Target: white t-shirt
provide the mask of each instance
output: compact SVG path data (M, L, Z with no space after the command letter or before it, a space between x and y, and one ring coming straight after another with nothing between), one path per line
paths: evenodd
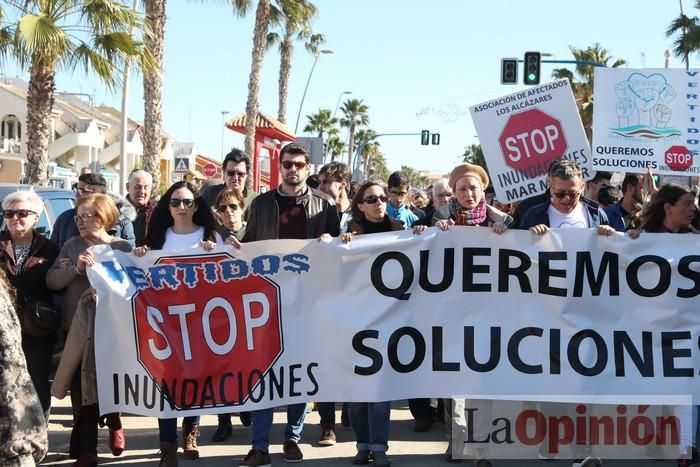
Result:
M563 213L559 211L551 205L548 207L549 225L550 228L572 229L575 228L589 228L588 221L585 210L585 207L580 203L578 203L575 209L570 213Z
M171 227L169 227L166 232L165 239L162 249L165 250L179 250L199 247L199 242L203 239L204 233L204 228L200 227L192 233L186 234L181 234L175 233ZM224 242L220 235L216 232L216 240L217 246L223 246Z

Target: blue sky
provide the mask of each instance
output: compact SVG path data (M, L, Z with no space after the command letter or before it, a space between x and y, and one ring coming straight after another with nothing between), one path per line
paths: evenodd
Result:
M584 3L558 0L505 1L439 0L431 2L412 0L315 0L320 12L314 30L327 36L326 48L335 52L319 58L303 108L300 130L305 122L304 116L321 108L334 109L341 91L353 91L350 97L363 99L369 107L370 127L378 133L415 132L425 129L442 134L440 146L420 146L418 137L387 137L379 140L390 170L404 165L445 173L459 160L465 146L478 142L467 107L524 87L500 85L500 58L521 57L526 50L553 53L552 59L572 60L568 46L585 47L598 42L615 57L627 59L629 68L661 68L664 64L664 52L673 42L663 34L670 21L680 13L678 0L590 0ZM221 149L221 110L230 111L232 115L244 112L250 63L254 10L245 18L237 18L226 5L195 1L171 0L168 4L164 75L164 129L178 140L195 142L200 152L218 159ZM295 49L288 103L288 126L293 129L302 95L314 58L299 43ZM97 102L119 107L120 96L108 93L98 81L81 73L62 72L57 79L58 90L93 93ZM279 55L273 49L265 57L259 109L276 117ZM131 80L130 116L141 120L143 113L141 75L135 75ZM225 130L224 147L243 146L243 136ZM687 15L700 15L693 7L694 1L682 0ZM27 76L13 65L5 65L5 74ZM543 64L543 77L548 80L555 65ZM670 67L683 67L679 58L672 57ZM697 56L691 59L691 67L697 66Z

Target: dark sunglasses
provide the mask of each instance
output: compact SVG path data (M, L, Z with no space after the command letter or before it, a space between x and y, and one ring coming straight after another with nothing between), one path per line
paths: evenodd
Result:
M183 205L187 208L191 208L194 204L194 200L192 199L188 199L170 198L169 203L170 207L177 208Z
M15 217L15 215L19 218L25 218L32 214L36 214L35 212L30 210L25 209L22 209L18 210L3 210L3 217L6 219L11 219Z
M246 176L247 172L232 170L226 170L226 175L231 178L242 178Z
M557 192L552 192L552 195L557 198L560 199L567 197L574 199L579 197L581 193L580 192L572 191L559 191Z
M226 205L219 205L216 210L220 213L226 212L225 211L230 208L233 212L237 211L240 207L236 204L230 204Z
M370 195L362 200L363 203L368 204L374 204L379 200L384 203L386 202L388 198L384 195L376 196L378 195Z
M302 170L307 167L308 163L301 161L292 161L286 160L281 162L281 164L283 168L288 170L292 168L293 165L297 170Z

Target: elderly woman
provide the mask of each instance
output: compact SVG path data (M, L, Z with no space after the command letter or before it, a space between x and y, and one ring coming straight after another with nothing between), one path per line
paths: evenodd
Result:
M24 306L30 301L38 301L49 304L52 300L52 292L46 286L46 273L58 255L58 247L42 235L34 228L43 210L43 203L34 191L25 190L12 193L6 196L2 202L3 214L6 224L6 229L0 233L0 261L7 277L16 294L17 311L21 314ZM56 338L55 330L47 330L46 335L36 334L30 329L22 329L22 347L27 363L28 370L38 395L47 421L50 407L50 393L49 376L51 368L52 349Z
M217 213L217 216L223 227L218 231L224 239L233 235L237 240L242 240L245 230L246 224L243 220L245 207L245 200L241 192L235 189L226 188L217 195L214 206Z
M513 217L487 204L486 200L485 191L489 184L489 179L485 170L479 166L467 163L463 163L456 166L449 175L449 185L454 194L451 200L436 211L433 217L434 225L444 231L454 225L463 226L477 226L488 227L498 234L505 232L513 223ZM476 400L444 399L444 405L447 437L450 441L445 455L448 462L458 461L461 456L453 456L452 433L453 424L463 430L465 426L464 413L465 406L478 409L482 413L491 413L491 400ZM486 450L480 449L471 454L475 457L476 464L480 467L492 466ZM474 432L480 436L487 433L489 427L478 424L474 428Z
M357 453L353 460L354 464L364 465L369 463L371 457L376 467L388 467L390 463L387 456L391 405L390 400L380 402L351 402L349 406L349 412L352 428L355 434L357 443ZM340 234L340 239L346 243L350 242L355 235L379 233L393 231L401 231L405 228L403 222L388 217L386 204L388 199L383 186L372 180L361 185L351 203L352 220L348 223L348 231ZM413 226L413 232L419 234L426 230L427 226Z
M501 234L511 226L513 222L512 217L487 204L485 197L485 190L489 183L489 179L485 170L479 166L467 163L463 163L456 166L449 175L449 185L454 195L448 202L434 212L433 219L433 224L443 230L449 229L452 225L469 226L484 226L491 227L495 233Z
M52 389L53 395L60 398L65 396L69 386L74 415L74 424L71 436L69 452L71 457L79 459L77 465L97 465L97 427L99 419L97 400L94 349L92 340L80 342L80 336L93 336L90 327L94 325L94 316L81 316L79 323L80 329L73 329L73 320L79 305L82 313L94 313L94 305L90 309L84 294L91 286L85 274L87 267L94 265L94 258L88 247L106 244L117 250L129 252L132 248L128 241L111 236L108 232L119 219L119 212L112 198L107 195L96 193L80 197L76 209L75 219L80 235L69 239L64 245L58 257L46 276L46 283L53 291L65 289L64 302L64 329L69 332L67 342ZM105 419L110 432L110 448L114 455L120 455L126 444L119 414L108 414Z

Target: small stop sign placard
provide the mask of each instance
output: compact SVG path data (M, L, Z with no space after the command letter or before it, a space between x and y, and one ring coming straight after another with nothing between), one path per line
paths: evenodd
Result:
M566 152L568 145L560 121L539 109L535 108L511 115L499 137L499 143L507 165L532 177L540 175L547 172L551 162L563 156Z
M216 175L217 170L217 166L213 164L209 163L210 164L205 165L202 170L203 174L208 177L212 177Z
M148 288L135 293L132 307L137 339L138 360L150 375L164 396L177 408L195 408L243 404L283 351L279 288L271 279L256 275L229 281L207 282L202 268L177 268L177 275L196 274L196 285L192 290L182 285L174 290L167 286L160 289ZM213 263L233 259L225 254L213 256L162 258L155 265L163 265L163 275L173 271L172 265L197 264L215 267Z
M665 153L664 160L670 169L677 171L686 171L693 165L693 157L692 155L685 146L675 145L669 148Z

